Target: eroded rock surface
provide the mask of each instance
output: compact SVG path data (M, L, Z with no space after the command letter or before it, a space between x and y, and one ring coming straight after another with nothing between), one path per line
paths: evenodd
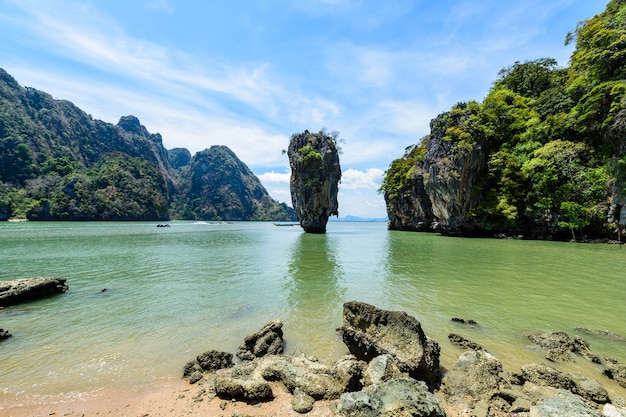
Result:
M63 293L69 289L65 283L67 279L56 277L37 277L35 278L26 278L0 282L0 307L14 305L46 297L57 294Z
M338 216L338 184L341 177L341 171L337 147L333 138L324 132L312 133L306 130L302 133L292 135L290 143L287 151L291 170L290 188L293 207L300 224L305 231L311 233L325 233L328 218L333 215Z
M361 360L369 362L375 357L380 355L389 354L394 357L400 370L407 373L413 378L424 381L432 385L438 385L441 379L439 364L440 347L437 342L427 337L421 327L420 322L413 317L402 311L388 311L379 309L369 304L358 302L346 302L343 309L343 324L341 331L343 340L352 354Z
M273 355L282 353L284 348L284 344L282 328L283 325L280 319L275 319L265 325L262 329L255 333L245 337L244 341L240 346L237 353L237 357L243 360L250 360L267 355Z

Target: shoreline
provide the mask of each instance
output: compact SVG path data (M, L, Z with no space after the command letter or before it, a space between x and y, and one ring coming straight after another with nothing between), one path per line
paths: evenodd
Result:
M200 385L193 385L182 379L163 382L158 382L133 389L122 389L118 388L104 389L71 397L47 397L47 401L36 401L20 404L0 406L0 414L6 417L32 417L57 416L80 417L94 416L163 417L195 415L217 416L222 415L273 416L277 415L290 417L301 416L292 409L291 402L292 395L278 382L269 383L275 396L273 401L251 405L241 401L227 401L210 394ZM312 411L305 415L313 417L323 417L332 415L327 401L317 401Z

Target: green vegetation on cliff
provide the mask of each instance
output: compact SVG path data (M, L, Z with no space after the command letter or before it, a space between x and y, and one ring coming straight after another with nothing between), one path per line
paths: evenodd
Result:
M566 42L577 42L569 67L560 69L554 59L544 58L522 63L518 62L502 70L487 97L481 102L460 103L431 122L431 133L391 164L381 187L386 199L391 229L418 230L417 224L432 223L443 232L469 234L494 233L520 233L532 237L568 236L585 234L598 237L615 237L616 226L626 224L626 155L626 0L612 0L604 12L578 25L574 33L568 34Z
M115 125L96 120L68 101L54 99L48 94L30 87L23 88L7 73L0 68L0 221L13 217L34 220L165 220L171 218L205 220L294 220L293 210L271 199L256 177L228 148L219 147L220 153L229 156L207 166L200 174L203 157L216 154L212 148L193 156L185 149L165 150L160 134L150 134L135 116L125 116Z

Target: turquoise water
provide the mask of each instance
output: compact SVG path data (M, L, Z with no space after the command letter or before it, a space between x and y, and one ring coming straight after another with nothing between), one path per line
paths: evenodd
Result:
M8 329L14 336L0 343L0 404L58 395L75 395L105 388L132 387L180 378L184 363L207 349L235 351L245 336L277 317L283 320L287 351L301 350L327 361L347 353L335 329L341 326L342 302L354 300L367 302L386 309L404 310L419 319L427 335L441 342L444 367L449 367L460 352L446 341L448 333L457 332L485 346L510 368L542 358L525 340L524 333L564 330L573 336L575 326L608 330L626 337L626 249L617 246L505 240L449 238L437 235L387 231L384 223L329 223L327 235L305 235L299 227L277 227L270 223L238 223L224 224L173 222L170 228L157 228L155 223L0 223L0 280L37 276L64 276L71 290L62 295L0 310L0 328ZM597 336L583 335L596 353L626 362L626 343ZM450 317L472 318L480 324L474 328L450 322Z

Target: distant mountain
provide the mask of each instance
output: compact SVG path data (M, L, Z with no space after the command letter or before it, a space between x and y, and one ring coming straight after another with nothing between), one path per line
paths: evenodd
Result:
M272 199L254 174L226 147L213 147L194 156L186 149L177 148L168 151L163 147L161 135L149 133L135 116L123 116L116 125L94 119L69 101L53 99L49 94L29 87L21 87L12 76L0 68L0 221L14 217L32 220L166 220L171 218L201 220L294 220L293 209Z

